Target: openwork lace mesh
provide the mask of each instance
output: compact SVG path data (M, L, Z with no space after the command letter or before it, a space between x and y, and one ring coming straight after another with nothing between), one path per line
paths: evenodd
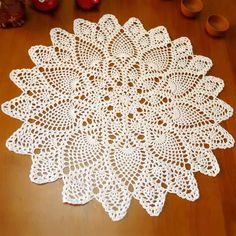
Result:
M63 192L63 202L74 204L84 204L94 198L100 202L113 220L120 220L125 216L132 197L136 198L151 216L157 215L161 212L167 192L174 193L183 198L193 201L200 196L194 174L198 171L206 175L215 176L220 170L212 150L218 148L227 148L235 145L231 135L218 124L233 114L233 109L217 97L224 85L222 79L205 75L212 65L210 58L193 55L191 43L185 36L172 41L163 26L146 31L138 19L130 18L122 27L113 15L104 15L97 24L80 19L74 20L74 35L59 28L52 29L50 33L53 46L34 46L28 52L35 65L32 69L13 70L10 75L11 80L23 91L21 95L3 104L2 108L5 113L23 121L22 126L7 140L7 148L21 154L30 154L32 158L32 167L30 173L31 181L40 184L62 179L64 183Z

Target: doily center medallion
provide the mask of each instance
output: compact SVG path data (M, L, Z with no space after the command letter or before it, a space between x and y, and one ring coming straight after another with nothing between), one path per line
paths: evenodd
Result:
M7 114L23 121L22 126L7 140L7 147L14 152L32 155L32 164L30 175L31 181L40 184L62 179L64 183L63 192L63 202L74 204L84 204L95 198L100 202L113 220L120 220L125 216L132 197L136 198L151 216L156 216L161 212L167 192L174 193L183 198L193 201L200 196L194 174L197 170L206 175L215 176L220 170L212 150L219 148L227 148L235 145L231 135L218 124L233 114L233 109L217 97L224 85L222 79L205 75L212 65L210 58L193 55L191 43L185 36L171 41L166 29L162 26L146 31L138 19L130 18L122 27L113 15L104 15L97 24L81 19L74 20L74 35L59 28L52 29L50 33L53 46L34 46L28 52L35 65L32 69L13 70L10 75L11 80L23 91L21 95L2 105L2 110Z

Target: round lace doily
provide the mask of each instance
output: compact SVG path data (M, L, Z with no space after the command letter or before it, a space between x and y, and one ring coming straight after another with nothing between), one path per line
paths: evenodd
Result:
M215 176L220 170L212 150L218 148L227 148L235 145L231 135L218 124L233 114L233 109L217 97L224 85L222 79L205 75L212 65L210 58L193 55L191 43L185 36L171 41L166 29L162 26L146 31L138 19L130 18L122 27L113 15L104 15L97 24L81 19L74 20L74 35L59 28L52 29L50 33L53 46L34 46L28 52L35 65L32 69L13 70L9 77L23 91L21 95L2 105L2 110L7 114L23 121L23 125L7 140L7 148L21 154L30 154L32 158L32 166L30 174L31 181L40 184L62 179L64 183L63 192L63 202L74 204L84 204L94 198L100 202L113 220L120 220L125 216L132 197L136 198L151 216L156 216L161 212L167 192L174 193L183 198L192 201L199 197L199 191L193 173L199 171L205 175Z

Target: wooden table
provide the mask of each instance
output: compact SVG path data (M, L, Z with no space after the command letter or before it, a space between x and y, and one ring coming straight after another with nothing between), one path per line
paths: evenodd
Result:
M214 178L200 174L196 174L201 196L196 202L189 202L169 193L163 211L159 217L150 217L135 199L133 200L127 215L122 221L112 222L99 203L94 200L84 206L71 206L63 204L61 198L62 181L41 186L31 183L28 176L31 164L30 157L15 154L7 150L5 146L6 139L20 126L21 122L7 116L1 112L0 119L0 235L5 236L75 236L124 236L128 235L143 236L157 235L162 236L231 236L236 235L236 148L215 151L221 168L220 174ZM50 45L49 30L53 27L60 27L72 32L72 24L74 19L80 17L96 22L103 14L108 13L115 14L122 24L131 16L138 17L143 23L146 29L150 29L156 26L163 25L167 27L172 39L184 36L189 37L193 45L194 53L210 57L213 61L214 65L209 74L222 78L225 82L225 88L219 96L224 100L236 108L236 32L235 28L236 20L236 2L232 0L204 0L204 10L196 20L190 20L183 17L180 12L180 3L176 0L165 1L161 0L103 0L98 10L85 12L76 8L72 0L63 0L58 10L51 15L43 14L30 9L27 10L28 15L26 23L23 27L14 29L0 30L0 103L19 95L20 91L9 79L8 75L12 69L21 68L28 68L33 66L27 52L30 47L37 44ZM228 17L232 26L226 37L222 39L212 39L204 32L204 24L208 14L220 13ZM228 131L236 137L235 116L222 124Z

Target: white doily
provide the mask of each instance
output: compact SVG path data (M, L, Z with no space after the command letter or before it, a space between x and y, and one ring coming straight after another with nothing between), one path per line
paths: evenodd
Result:
M60 178L64 181L63 193L63 202L74 204L84 204L94 198L100 202L113 220L120 220L125 216L132 197L136 198L151 216L156 216L161 212L167 192L174 193L183 198L193 201L199 197L199 191L193 173L199 171L205 175L215 176L220 170L212 150L218 148L227 148L235 145L231 135L218 124L233 114L232 108L217 97L224 85L222 79L205 75L212 65L210 58L193 55L191 43L185 36L171 41L166 29L162 26L146 31L138 19L130 18L122 27L113 15L104 15L97 24L81 19L74 20L74 35L59 28L52 29L50 33L53 46L34 46L28 52L36 67L11 71L10 79L23 91L21 95L2 105L2 110L7 114L23 121L23 125L7 140L7 147L12 151L23 154L31 154L33 163L30 174L31 181L40 184L54 181Z

